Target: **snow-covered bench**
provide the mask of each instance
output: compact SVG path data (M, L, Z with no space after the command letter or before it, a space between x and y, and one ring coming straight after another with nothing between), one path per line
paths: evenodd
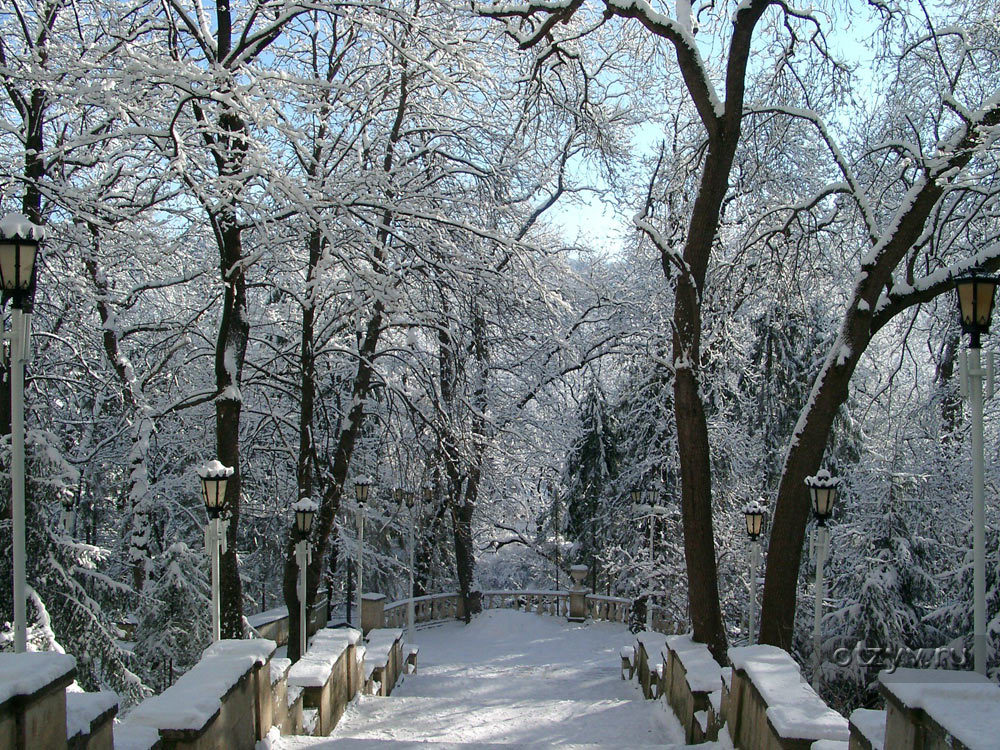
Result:
M368 631L365 656L366 668L366 686L369 693L385 696L390 695L403 669L402 640L403 633L401 629L380 628ZM374 683L378 683L377 689Z
M663 693L685 731L685 740L689 745L717 739L718 728L721 724L719 717L721 705L722 671L720 665L715 661L706 645L693 641L690 635L674 635L667 638L664 653L664 660L667 666Z
M191 748L224 747L234 750L253 749L257 741L263 739L270 727L271 686L269 661L276 648L275 642L265 639L218 641L207 648L198 663L161 694L147 699L130 712L126 719L114 728L116 750L156 747L159 741L168 746L181 745Z
M848 720L829 707L803 679L798 666L789 654L774 646L758 645L731 649L728 653L733 668L726 715L728 729L736 747L769 750L811 748L820 740L841 744L849 741Z
M892 673L879 673L879 688L886 701L885 747L955 748L959 750L995 750L1000 737L1000 688L986 677L974 672L926 669L899 668Z
M356 665L355 649L360 641L361 632L351 628L320 629L313 638L305 655L289 669L287 678L288 690L301 689L303 712L313 709L317 710L315 733L324 736L330 734L342 715L348 703L357 692Z

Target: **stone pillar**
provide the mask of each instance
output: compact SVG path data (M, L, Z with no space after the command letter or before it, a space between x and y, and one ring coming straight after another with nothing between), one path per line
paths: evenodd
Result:
M363 634L367 635L370 630L384 628L384 617L385 595L378 593L364 593L361 598L361 621Z
M16 750L32 750L36 748L63 750L67 747L66 703L65 688L74 680L76 660L71 656L52 652L0 654L0 692L11 696L0 705L0 747Z
M589 571L587 565L575 565L570 568L570 573L573 579L574 584L570 592L569 614L568 621L573 622L583 622L587 616L586 598L587 590L583 583Z

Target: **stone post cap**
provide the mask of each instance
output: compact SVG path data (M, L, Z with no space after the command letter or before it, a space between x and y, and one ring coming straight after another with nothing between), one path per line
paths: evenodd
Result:
M0 706L16 696L31 696L45 692L51 686L64 687L72 681L75 675L76 659L70 655L54 652L29 652L25 653L0 653Z
M361 598L365 601L371 601L373 602L384 601L387 597L383 594L375 592L370 592L368 593L364 593Z

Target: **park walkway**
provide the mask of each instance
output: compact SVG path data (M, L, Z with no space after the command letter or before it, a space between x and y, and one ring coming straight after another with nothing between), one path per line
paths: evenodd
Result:
M622 625L609 623L567 624L564 619L508 610L489 610L476 617L470 626L452 622L417 631L415 640L420 649L419 672L406 676L389 698L361 696L351 704L330 738L284 737L270 745L271 750L381 748L397 750L404 748L467 748L498 745L541 748L556 745L578 748L614 747L618 749L683 746L683 732L665 705L658 701L644 701L634 681L622 681L619 676L619 648L633 638Z

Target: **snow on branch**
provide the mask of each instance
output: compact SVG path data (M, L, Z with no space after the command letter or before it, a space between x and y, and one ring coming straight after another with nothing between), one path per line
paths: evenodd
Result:
M849 192L862 215L871 243L877 243L879 234L876 221L864 191L861 187L853 170L834 139L829 132L823 119L813 110L786 106L777 105L765 107L747 107L747 114L780 114L807 121L813 125L832 156L849 190L845 191L840 183L833 188L829 187L822 192Z

